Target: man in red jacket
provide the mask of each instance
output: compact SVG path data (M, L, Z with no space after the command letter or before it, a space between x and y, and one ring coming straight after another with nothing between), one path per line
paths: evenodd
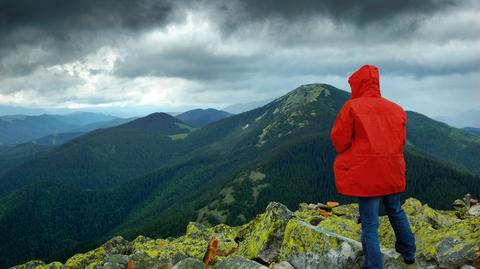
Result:
M330 137L338 154L334 163L335 184L338 192L343 195L358 197L361 225L361 238L364 255L363 268L382 268L382 260L378 235L378 229L379 223L378 216L379 202L383 201L388 216L396 236L395 248L403 257L405 262L409 264L414 263L416 250L415 239L405 214L400 204L400 194L405 191L405 165L403 150L406 139L406 113L400 106L382 97L380 93L378 68L371 65L365 65L350 76L349 81L351 88L351 97L344 105L338 115L331 132Z

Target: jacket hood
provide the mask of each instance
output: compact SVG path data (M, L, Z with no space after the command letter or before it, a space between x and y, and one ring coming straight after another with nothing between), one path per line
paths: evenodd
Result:
M379 76L378 67L371 65L365 65L355 72L349 77L348 81L351 87L351 99L361 97L380 97Z

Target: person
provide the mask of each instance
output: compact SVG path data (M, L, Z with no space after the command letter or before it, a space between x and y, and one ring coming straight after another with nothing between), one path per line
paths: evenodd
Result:
M371 65L364 65L350 76L348 81L351 87L351 97L345 103L337 116L330 134L331 140L338 154L335 159L334 164L335 186L340 194L358 198L361 227L361 242L364 255L363 268L382 268L382 259L378 234L379 220L379 205L382 200L396 237L395 250L400 253L407 264L415 263L415 239L406 216L401 206L400 194L404 192L406 187L405 172L405 163L403 151L406 140L406 114L402 107L381 96L380 89L378 67Z

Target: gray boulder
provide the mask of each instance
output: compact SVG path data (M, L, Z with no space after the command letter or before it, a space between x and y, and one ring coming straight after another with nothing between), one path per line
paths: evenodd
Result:
M216 264L214 268L217 269L268 269L267 267L260 264L254 261L247 259L244 257L236 255L232 255L227 258Z
M273 269L295 269L291 264L285 261L281 261L283 262L273 264Z
M173 268L174 269L206 269L205 265L200 260L193 258L186 258L177 263Z

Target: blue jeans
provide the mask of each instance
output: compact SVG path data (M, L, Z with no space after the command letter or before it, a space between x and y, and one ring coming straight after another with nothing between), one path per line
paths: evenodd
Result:
M395 247L396 251L402 255L404 259L411 260L415 258L416 245L414 236L412 232L407 218L401 206L400 197L400 193L383 196L371 197L358 197L359 202L359 206L361 226L361 241L365 260L362 267L372 269L382 268L382 259L378 234L379 222L379 205L381 199L384 204L391 226L392 225L396 238Z

